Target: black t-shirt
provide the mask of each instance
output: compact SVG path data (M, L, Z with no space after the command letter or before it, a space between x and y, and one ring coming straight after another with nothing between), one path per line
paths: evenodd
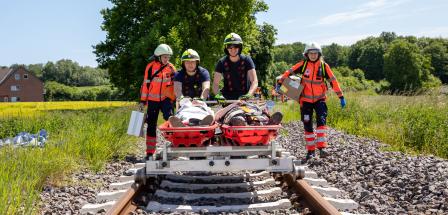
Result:
M250 56L242 55L241 53L239 61L235 62L231 62L228 56L221 58L216 65L215 71L223 75L224 82L224 86L221 91L224 97L231 100L236 99L245 94L249 91L250 85L247 72L248 71L255 68L253 61Z
M192 76L188 75L184 69L179 70L175 76L173 81L177 81L182 83L182 92L183 96L190 97L190 98L199 97L201 96L203 90L202 87L202 83L206 81L210 81L210 75L207 69L204 68L199 66L196 73Z

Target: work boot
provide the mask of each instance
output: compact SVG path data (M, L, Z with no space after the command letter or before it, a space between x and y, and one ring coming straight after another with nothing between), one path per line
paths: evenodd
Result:
M279 112L275 112L274 115L273 113L269 120L268 125L276 125L280 124L281 120L282 122L283 114Z
M191 126L199 126L200 124L200 120L196 118L190 118L189 121L188 125Z
M305 159L302 160L302 164L304 164L308 162L308 160L313 159L311 158L315 158L315 152L313 149L312 151L308 151L306 156Z
M173 127L187 127L181 122L183 121L179 118L175 116L170 116L168 120L172 128Z
M326 148L322 148L320 149L319 150L319 157L321 158L325 158L329 156L329 153L324 149Z
M207 126L212 124L214 120L214 119L212 115L208 115L202 119L199 123L200 126Z
M236 116L236 117L231 118L230 122L228 123L232 126L246 126L247 124L244 118L240 116Z

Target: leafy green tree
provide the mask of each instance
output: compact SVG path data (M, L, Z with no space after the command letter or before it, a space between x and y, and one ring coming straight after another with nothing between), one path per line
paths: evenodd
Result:
M56 81L56 83L59 79L58 71L54 63L52 62L47 62L43 68L42 75L43 81L47 82L48 81Z
M43 64L41 63L37 64L29 64L27 67L28 70L38 78L42 80L43 72Z
M365 72L365 77L370 80L374 80L378 81L384 78L383 67L383 57L386 47L384 42L380 39L373 37L369 37L359 41L352 45L350 50L348 62L350 67L353 69L358 68Z
M322 49L323 55L326 63L333 67L344 66L346 66L348 62L348 57L349 47L339 45L335 43L332 43L332 44L328 46L324 46Z
M286 62L282 61L278 62L275 62L271 65L270 70L271 68L274 77L281 75L293 65L291 64L287 64Z
M284 44L278 45L274 47L274 61L277 62L283 61L287 63L288 64L294 64L303 59L303 51L305 47L305 44L300 42L294 42L296 43L288 44Z
M272 72L268 67L272 64L273 58L273 54L272 52L275 41L275 36L277 32L274 26L265 23L259 27L259 34L257 38L258 43L253 46L252 51L252 55L256 68L258 78L259 82L259 86L263 87L263 89L266 89L271 78L273 77Z
M448 83L448 48L440 41L432 41L423 51L424 53L431 58L431 65L434 69L433 75L434 75L439 78L442 82L443 83Z
M74 77L78 70L80 70L80 67L78 63L71 60L63 59L56 62L55 66L57 70L59 75L57 77L56 81L63 84L71 86L76 85L76 83L74 79Z
M392 32L382 32L379 37L382 41L388 44L390 43L397 38L397 37L396 33Z
M49 62L43 66L42 71L42 79L45 81L55 81L62 84L69 86L92 86L105 85L109 84L109 80L107 70L96 68L92 68L88 66L84 67L80 66L77 62L70 60L63 59L58 61L55 63Z
M390 89L394 91L412 91L421 89L425 81L428 81L430 77L431 66L429 57L426 57L420 53L418 46L402 39L397 39L391 43L391 45L384 56L384 71L386 79L390 84Z
M212 71L218 59L223 55L223 41L226 35L232 32L239 34L243 39L245 48L243 52L247 53L255 42L257 29L255 18L255 13L267 10L267 6L262 0L251 0L243 1L235 0L223 1L205 0L197 1L175 0L110 0L114 4L112 8L101 11L104 19L102 29L107 32L107 39L95 46L95 52L100 67L109 70L111 83L118 87L130 99L137 98L145 67L155 48L161 43L166 43L172 47L174 55L171 61L178 64L181 53L188 48L196 49L201 57L201 64Z

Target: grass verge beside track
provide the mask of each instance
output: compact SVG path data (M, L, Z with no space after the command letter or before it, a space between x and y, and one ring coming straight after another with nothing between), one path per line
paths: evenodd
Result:
M67 175L82 168L86 168L96 171L101 170L106 162L114 158L122 157L135 149L136 138L129 137L126 133L131 108L129 103L97 103L88 105L84 101L77 105L71 102L72 108L59 104L61 108L55 108L49 104L40 104L20 103L14 104L21 109L33 112L35 108L26 109L31 105L47 105L48 108L41 108L35 116L27 113L22 116L19 111L8 116L3 115L0 119L0 138L12 137L21 131L36 133L42 128L47 130L49 135L48 141L44 148L32 147L0 147L0 214L29 214L38 213L37 204L39 200L39 194L45 184L60 184ZM84 105L84 108L79 108Z
M396 150L409 153L428 154L433 154L440 157L448 158L448 96L442 94L413 96L381 95L365 92L350 92L345 94L348 106L344 109L340 108L339 100L330 92L330 97L327 104L329 110L327 121L328 125L351 134L378 139L391 146L390 150ZM298 103L290 102L278 105L275 109L283 111L285 118L285 122L300 120L300 109Z

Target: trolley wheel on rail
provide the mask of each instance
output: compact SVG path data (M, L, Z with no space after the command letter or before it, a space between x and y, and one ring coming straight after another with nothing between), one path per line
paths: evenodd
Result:
M299 166L295 164L293 164L293 175L296 181L298 179L303 179L305 176L305 168L303 166Z

